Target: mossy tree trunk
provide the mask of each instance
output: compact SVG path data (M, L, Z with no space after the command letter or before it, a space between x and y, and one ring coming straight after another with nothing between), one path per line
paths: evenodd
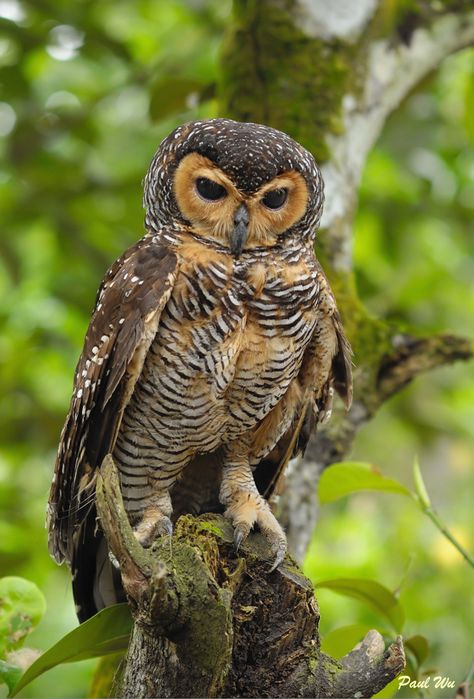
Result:
M263 122L287 132L313 152L321 166L326 187L326 209L316 251L329 277L355 352L355 401L348 416L339 407L329 424L312 438L305 461L290 469L280 515L287 529L292 554L301 562L316 519L315 485L322 468L346 454L360 425L369 419L383 402L421 372L472 355L472 342L448 335L418 338L401 333L398 328L371 316L358 298L352 263L352 223L357 204L357 190L364 163L388 116L408 93L449 54L474 42L474 13L467 1L411 0L407 2L360 0L351 4L341 0L236 0L222 56L221 113L240 120ZM135 620L134 631L117 692L126 697L167 696L304 696L321 697L372 696L401 671L404 661L401 640L386 649L378 632L370 632L360 646L338 663L320 652L317 604L309 584L290 557L275 573L267 573L265 542L255 533L239 555L234 554L229 526L222 517L180 518L173 539L146 552L136 543L124 512L113 464L105 462L98 488L99 511L110 546L119 562Z
M334 697L369 696L382 688L401 671L405 661L401 638L386 650L382 637L375 631L369 632L360 646L338 662L321 652L318 632L319 612L311 584L289 557L276 571L268 572L272 555L267 542L260 534L251 534L237 555L234 548L232 526L222 515L183 516L178 520L173 537L158 540L151 549L145 550L136 541L124 508L117 471L110 455L104 460L97 486L98 512L111 549L120 566L123 582L135 621L124 667L116 684L115 695L144 699L148 697Z

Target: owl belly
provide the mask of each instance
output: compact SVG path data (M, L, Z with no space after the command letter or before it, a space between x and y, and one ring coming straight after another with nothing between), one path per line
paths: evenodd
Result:
M113 454L120 471L125 504L129 512L139 512L155 488L169 488L194 456L208 453L254 429L281 399L300 368L304 351L314 327L314 314L294 309L286 314L283 303L273 304L253 301L241 287L228 285L211 293L206 287L201 294L182 293L178 286L161 315L158 331L146 357L142 372L125 412Z
M292 338L267 338L255 322L236 322L232 325L221 323L225 336L218 337L219 323L214 320L190 328L191 344L187 345L185 341L176 342L176 335L182 329L163 318L164 324L150 350L138 385L124 416L124 430L139 432L144 439L146 432L150 439L154 438L157 447L156 456L160 460L185 449L187 456L213 451L225 442L236 438L255 427L281 399L299 369L304 347L296 348Z

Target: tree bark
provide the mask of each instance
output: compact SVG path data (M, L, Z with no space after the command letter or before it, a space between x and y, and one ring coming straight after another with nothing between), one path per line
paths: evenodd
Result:
M375 631L369 632L361 644L339 662L321 652L318 633L319 611L310 582L288 556L276 572L268 573L272 553L261 534L252 534L237 555L234 549L232 526L222 515L184 516L179 519L173 537L159 541L149 550L142 549L135 539L123 505L117 471L111 457L105 457L97 485L98 512L111 549L121 568L122 578L135 620L122 679L116 689L116 696L143 698L156 696L163 697L331 697L370 696L384 686L402 670L405 662L401 638L386 650L382 637Z
M457 360L473 357L473 341L448 335L427 338L407 337L398 327L371 316L358 297L352 263L352 231L360 178L367 157L389 116L403 100L448 55L474 43L474 10L467 0L443 2L430 0L390 3L383 0L359 0L353 3L341 0L234 0L234 13L222 54L221 99L227 114L235 119L266 123L287 132L315 155L323 174L326 196L325 208L315 250L329 278L354 351L354 403L349 415L338 406L330 422L313 436L304 461L291 465L287 477L287 486L280 505L280 520L285 524L291 552L302 562L317 519L316 485L323 468L347 455L359 427L372 417L381 404L420 373Z

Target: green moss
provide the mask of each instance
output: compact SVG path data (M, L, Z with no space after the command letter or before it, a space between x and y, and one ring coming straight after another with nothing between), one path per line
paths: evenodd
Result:
M327 655L316 650L307 658L307 666L308 670L307 685L302 688L302 696L334 696L333 689L337 681L338 675L343 672L342 666L338 661Z
M187 571L193 570L192 582L188 579L185 586L188 593L186 604L188 620L183 641L178 644L178 650L184 665L209 678L207 696L214 696L218 694L224 679L230 660L232 648L232 625L231 594L218 586L214 578L209 576L208 561L203 562L196 551L192 546L183 544L179 547L183 555L183 575ZM184 561L191 556L194 560L192 566Z
M219 93L224 114L240 120L266 123L289 133L313 153L320 164L329 158L327 136L342 133L341 115L342 97L349 92L357 94L362 90L366 59L366 48L374 39L383 38L396 42L410 43L413 32L446 13L467 11L471 4L465 0L405 0L379 3L378 9L357 43L350 43L339 39L325 40L311 37L295 24L296 0L233 0L234 15L230 30L223 44Z
M207 521L200 521L195 525L202 530L211 532L220 538L224 538L224 534L221 528L214 523Z
M387 324L371 315L358 297L353 273L346 274L336 273L328 266L328 276L340 310L344 326L353 348L356 364L363 360L364 365L371 362L367 357L367 348L373 348L374 354L378 357L390 351L390 329Z
M281 568L285 573L287 575L298 581L299 586L308 590L313 590L313 586L311 582L304 574L301 569L295 561L287 553L287 555Z
M308 659L308 666L311 673L311 674L315 675L317 671L319 663L319 657L316 655L310 655Z
M187 515L178 520L172 542L159 541L154 548L154 555L172 571L177 599L178 618L172 619L163 619L168 637L176 643L176 651L182 663L196 679L200 686L206 685L206 696L216 696L220 691L230 660L232 648L232 626L231 593L218 585L216 578L220 560L216 537L222 533L218 526Z
M240 120L266 123L289 133L313 153L320 163L329 158L326 135L341 133L341 101L349 86L355 90L355 61L358 54L357 47L341 41L323 42L308 36L293 23L294 0L287 0L277 3L273 0L235 0L234 5L234 24L223 46L220 88L221 101L227 115Z
M228 666L232 647L232 614L230 606L230 595L226 594L226 591L215 588L215 596L213 600L209 594L207 581L204 575L202 577L206 587L201 592L207 596L198 603L194 603L191 610L188 631L185 637L185 642L181 644L180 651L186 658L186 663L199 668L201 672L208 673L214 677L213 683L219 683L219 679ZM198 592L198 600L200 596Z

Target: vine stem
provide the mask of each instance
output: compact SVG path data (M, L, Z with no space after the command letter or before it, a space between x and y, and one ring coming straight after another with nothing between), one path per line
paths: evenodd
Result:
M417 500L422 510L432 521L438 529L450 542L458 551L472 568L474 569L474 559L468 552L446 527L434 509L423 504L417 496Z

